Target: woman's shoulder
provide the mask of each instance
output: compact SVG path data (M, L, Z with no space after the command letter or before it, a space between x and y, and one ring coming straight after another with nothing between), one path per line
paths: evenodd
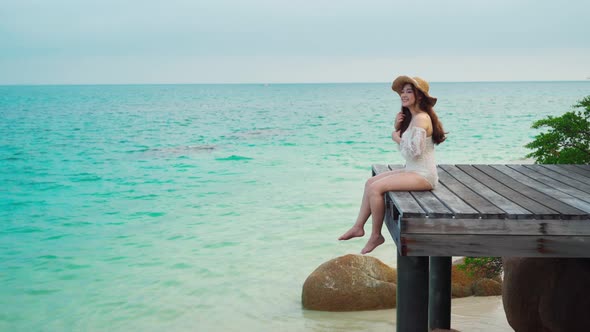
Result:
M426 129L431 126L431 119L427 112L422 112L420 113L415 115L415 122L414 120L415 126L420 127L424 129Z
M421 120L426 120L430 121L430 116L427 112L423 111L415 115L415 118L418 120L423 119Z

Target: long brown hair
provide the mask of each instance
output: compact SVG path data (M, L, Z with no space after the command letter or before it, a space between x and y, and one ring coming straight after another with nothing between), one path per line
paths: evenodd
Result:
M432 123L433 129L432 137L435 144L439 144L446 140L446 133L443 128L442 124L434 110L431 102L422 92L412 85L415 96L417 101L419 101L419 108L427 113L430 117ZM407 129L412 119L412 115L410 111L407 107L402 107L402 111L405 116L403 121L400 127L400 137Z

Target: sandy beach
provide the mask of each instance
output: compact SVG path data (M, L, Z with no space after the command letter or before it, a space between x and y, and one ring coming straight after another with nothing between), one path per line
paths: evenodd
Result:
M462 332L470 332L474 331L485 332L506 332L513 331L506 320L500 296L492 296L488 297L471 297L452 299L452 328L456 329ZM330 330L335 331L359 331L390 332L395 331L396 317L396 309L383 310L340 313L309 311L304 311L304 317L310 322L314 322L309 324L310 330L319 331L328 331L321 326L330 326Z

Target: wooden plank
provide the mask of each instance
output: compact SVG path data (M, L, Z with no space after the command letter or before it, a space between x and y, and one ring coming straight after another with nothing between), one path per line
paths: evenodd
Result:
M585 180L590 179L590 171L577 166L578 165L558 165L571 173L574 174L579 177L585 179Z
M439 184L433 191L432 189L432 194L442 201L452 212L456 218L465 219L463 218L477 219L481 217L478 211L474 209L459 197L447 188L443 183L439 183Z
M590 165L588 164L576 164L576 166L586 170L590 171Z
M572 217L569 219L583 219L588 217L588 212L590 212L590 203L577 198L579 196L590 196L583 192L547 177L521 165L512 165L508 166L504 165L494 165L493 168L532 188L537 190L578 210L577 214L580 218Z
M590 236L547 236L475 235L444 235L422 234L407 234L402 236L401 241L405 247L405 256L423 256L427 255L434 256L487 256L495 257L502 256L525 257L590 257Z
M533 195L529 192L533 190L523 185L516 185L519 184L511 179L505 184L504 184L484 173L472 166L466 165L457 165L457 167L469 175L496 192L501 195L524 208L533 213L536 219L559 219L561 214L554 210L553 210L526 196L520 192L521 190L531 195ZM511 215L512 218L516 217Z
M552 189L513 170L504 165L498 165L494 167L487 165L475 165L473 166L487 175L502 183L509 185L513 189L526 196L561 214L560 219L581 219L587 216L586 212L567 204L555 197L560 197L563 199L567 199L563 193ZM572 200L570 195L568 200Z
M568 164L560 164L559 166L571 172L574 172L584 176L584 177L589 178L590 178L590 170L585 169L584 167L580 167L580 165Z
M430 191L414 191L410 193L422 207L426 212L429 218L439 218L444 217L446 218L453 217L453 213Z
M480 218L500 218L506 216L506 212L492 203L487 199L473 190L474 189L463 183L452 175L453 169L449 170L452 166L444 166L439 166L439 181L440 185L446 187L453 193L459 197L477 211L478 211Z
M429 219L403 219L404 227L402 230L403 235L408 234L472 235L538 235L571 236L575 235L586 236L590 236L590 220L586 219L582 220L540 219L458 219L449 218Z
M569 171L562 167L563 165L544 164L542 165L538 165L555 172L570 178L576 181L581 182L587 185L590 185L590 178L588 178L584 176L579 176L579 174L574 172Z
M476 209L480 211L482 218L510 218L514 219L527 218L533 218L533 213L514 203L473 178L453 165L443 165L439 167L444 171L439 171L439 180L455 193Z
M566 176L554 171L548 169L540 165L525 165L523 166L532 170L552 179L560 182L569 186L570 187L586 193L585 196L590 196L590 185L584 183L575 179ZM552 185L553 185L554 181L550 181L546 183ZM575 196L580 199L583 199L583 197Z
M386 165L374 164L372 167L374 175L377 175L381 173L385 172L389 170Z
M409 192L403 192L399 191L393 192L394 191L386 193L395 205L398 210L400 214L406 217L426 217L426 213L414 198ZM373 165L373 173L378 174L390 170L386 165Z
M437 196L430 191L412 191L411 194L426 213L430 217L451 217L455 214L446 206L445 202L441 202ZM395 170L401 169L404 167L400 165L388 165L388 169ZM406 213L404 217L409 217Z
M570 173L570 174L578 179L586 181L590 179L590 171L587 171L580 168L575 165L569 165L559 164L561 165L555 165L560 168L561 168Z
M581 178L586 179L590 178L590 171L584 169L575 165L555 165L565 170L577 178Z
M393 203L396 207L402 216L410 218L414 218L419 217L424 218L428 215L417 202L412 195L408 192L388 192L389 197L391 198Z

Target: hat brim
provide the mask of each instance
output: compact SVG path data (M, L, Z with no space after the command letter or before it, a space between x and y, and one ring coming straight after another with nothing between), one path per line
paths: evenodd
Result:
M432 96L426 91L420 88L420 84L414 79L412 77L406 76L399 76L393 81L392 86L392 90L398 93L400 95L405 84L409 83L422 92L430 101L432 106L436 105L437 99L437 98Z

